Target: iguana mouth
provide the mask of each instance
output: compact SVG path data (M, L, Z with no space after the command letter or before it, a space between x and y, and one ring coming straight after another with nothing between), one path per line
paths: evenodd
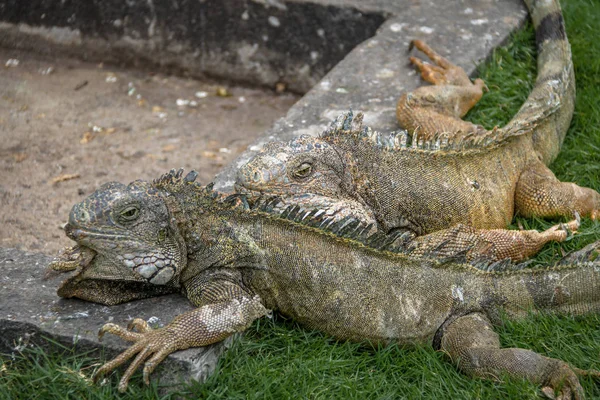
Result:
M103 241L102 245L114 249L118 247L122 247L122 254L116 255L116 258L127 268L137 273L152 283L161 285L166 283L171 279L174 274L175 270L174 260L170 257L159 252L141 249L137 250L127 250L125 246L119 246L119 243L124 244L131 240L124 235L107 232L101 232L74 227L68 223L65 227L65 231L68 237L76 242L89 248L94 251L103 253L106 249L99 249L97 245L99 241Z
M68 237L73 240L77 242L85 242L85 238L106 239L117 240L127 238L123 235L115 234L104 232L100 232L92 230L88 230L74 227L68 224L65 227L65 232Z

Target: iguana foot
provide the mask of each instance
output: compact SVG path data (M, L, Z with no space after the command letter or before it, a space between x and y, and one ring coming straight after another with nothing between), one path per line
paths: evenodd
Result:
M543 393L556 399L569 400L583 400L584 393L576 374L579 370L572 368L563 361L543 356L532 351L518 348L500 348L500 341L487 317L479 313L472 313L458 318L450 322L444 327L440 346L442 351L448 354L463 372L470 375L490 379L496 379L499 375L504 374L521 379L525 379L543 386Z
M143 378L145 383L149 385L149 376L160 362L164 360L169 354L179 349L179 345L176 339L176 335L163 328L154 330L148 326L146 322L136 317L127 329L112 323L105 324L100 330L98 335L100 339L107 333L111 333L123 339L134 343L131 347L112 360L106 363L95 372L94 377L95 382L102 376L118 367L136 354L137 355L121 378L118 388L120 392L124 392L127 388L129 380L135 371L145 362L143 370ZM134 332L133 329L138 329L140 332Z
M582 376L590 376L596 379L600 379L600 371L594 370L583 370L578 368L572 367L565 363L561 364L551 373L546 384L542 389L542 393L547 397L551 399L557 400L584 399L584 395L583 390L579 382L577 375Z
M565 240L572 234L576 233L580 226L581 222L579 214L576 211L575 215L575 219L570 221L566 223L562 223L555 225L541 233L548 241L556 241L561 242Z
M106 363L96 371L93 378L95 382L102 376L113 370L133 357L136 356L122 376L118 388L120 392L124 392L133 373L143 364L143 381L149 385L149 376L162 361L170 354L178 350L209 345L223 340L232 334L246 329L255 319L261 317L267 313L258 296L250 297L242 296L238 298L229 298L217 303L208 304L178 316L163 328L153 329L144 321L138 318L133 320L126 329L113 323L104 324L99 332L99 339L107 333L113 334L125 340L133 343L130 347L112 360ZM219 282L215 288L223 288ZM208 286L203 288L210 293Z
M414 57L409 58L412 64L414 64L419 70L423 79L428 82L436 85L477 86L487 90L484 81L477 78L473 84L464 69L453 64L448 60L437 53L421 40L413 40L410 46L416 48L425 54L435 65L425 63L418 58Z
M560 362L550 374L542 389L542 393L547 397L552 399L571 400L584 400L584 392L576 374L570 366L564 362Z
M418 133L419 138L428 139L439 133L447 133L459 140L464 135L481 134L487 132L484 128L461 119L482 97L484 89L487 89L483 80L477 78L473 84L465 71L438 54L423 42L415 39L411 44L430 58L435 64L429 64L416 57L410 57L410 62L416 66L424 80L435 85L420 87L413 91L402 95L398 101L396 113L399 124L411 134Z

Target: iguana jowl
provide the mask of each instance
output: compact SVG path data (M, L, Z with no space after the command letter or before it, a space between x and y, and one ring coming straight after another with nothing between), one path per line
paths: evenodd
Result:
M243 196L225 197L193 182L196 174L192 172L185 176L179 171L169 173L153 183L135 181L128 186L112 183L103 187L72 209L66 232L78 245L50 267L64 270L75 269L75 273L60 286L58 295L109 304L113 304L172 291L183 293L197 308L174 318L166 327L153 330L140 318L133 321L134 331L109 323L102 328L100 334L111 333L134 343L130 348L98 370L96 376L102 376L136 355L119 384L119 390L125 390L132 372L143 365L144 380L169 353L191 347L208 345L244 329L256 319L274 310L341 339L404 344L428 343L447 352L463 371L471 375L487 378L504 373L557 389L567 398L580 398L583 394L574 370L562 361L519 348L502 349L490 321L502 309L512 318L524 317L530 310L577 314L600 311L600 265L585 254L571 262L553 267L506 272L483 272L459 261L442 261L392 253L369 246L362 233L355 233L356 240L339 236L317 227L324 218L316 213L293 216L294 221L263 210L249 209Z
M375 220L379 228L387 232L402 228L421 236L462 224L482 230L507 228L514 215L549 217L580 215L596 218L600 215L600 194L592 189L558 181L546 165L556 157L572 116L575 90L570 50L559 5L556 1L526 1L532 14L538 50L538 76L533 90L520 110L507 126L490 131L460 119L481 98L484 82L478 78L473 84L463 70L437 54L421 41L412 42L433 61L433 65L425 64L414 57L410 60L419 68L424 79L434 84L403 95L398 102L397 115L400 124L408 130L385 136L362 127L362 113L354 117L351 112L341 116L318 138L303 136L286 143L273 141L239 170L236 187L238 191L281 195L286 205L295 204L311 208L339 209L339 216L354 215L366 222ZM519 237L518 233L505 232L504 235Z

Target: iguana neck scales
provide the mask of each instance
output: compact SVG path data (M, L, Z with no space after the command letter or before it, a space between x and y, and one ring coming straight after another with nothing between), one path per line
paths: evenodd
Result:
M79 244L69 256L52 264L55 269L75 269L75 274L64 282L59 291L59 295L112 304L130 300L137 290L148 290L147 295L155 295L157 291L181 291L199 308L178 316L163 329L152 330L141 319L133 322L137 332L126 330L114 324L105 324L100 333L114 333L134 343L130 349L100 368L97 375L102 375L139 353L124 375L119 388L124 390L132 373L145 362L144 375L146 380L158 363L172 351L213 343L247 327L252 321L274 309L309 326L339 338L380 343L432 343L448 353L469 374L485 377L506 373L565 391L579 393L581 388L573 371L563 362L521 349L501 349L490 322L501 309L517 319L533 309L576 314L600 311L600 270L598 264L581 260L575 264L508 272L484 272L456 260L443 261L387 252L355 240L342 237L318 227L323 219L316 214L289 219L266 211L249 209L241 196L225 197L193 182L195 175L172 172L151 184L137 180L128 186L113 184L103 187L72 209L66 233ZM113 289L116 283L131 288L121 293ZM169 275L169 280L156 278Z
M428 65L413 57L411 61L419 68L424 79L433 84L402 95L398 103L397 114L400 124L408 130L385 136L362 126L362 114L347 113L341 116L318 138L303 136L286 143L276 142L267 144L261 152L239 170L236 187L240 191L280 195L286 202L311 208L335 205L342 215L355 215L365 222L376 220L378 228L387 232L397 229L406 229L421 235L464 224L481 229L502 229L510 223L514 215L547 217L572 216L574 212L595 218L600 214L600 194L594 190L558 181L546 165L556 157L572 116L575 92L572 61L559 4L555 1L527 1L536 30L538 53L538 76L533 90L520 110L506 126L489 131L460 119L479 99L485 86L480 79L472 83L464 71L436 53L420 40L412 42L434 62Z

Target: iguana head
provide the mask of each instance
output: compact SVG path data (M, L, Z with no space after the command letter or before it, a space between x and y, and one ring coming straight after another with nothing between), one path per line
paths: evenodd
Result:
M80 247L93 250L101 259L110 260L113 268L103 268L101 272L96 268L95 278L112 280L148 282L154 285L167 285L185 268L186 256L185 244L180 234L176 223L167 206L165 199L168 195L146 182L136 181L127 186L116 182L107 183L87 198L73 207L69 216L69 221L65 228L67 236L77 242Z
M243 192L256 192L289 196L307 193L311 193L338 198L347 185L351 183L345 157L333 146L324 140L306 135L302 135L288 142L271 142L265 145L261 152L239 170L236 181L236 190Z
M377 143L377 134L362 125L363 114L359 113L355 115L350 111L340 115L320 137L300 136L288 142L269 142L259 154L239 169L235 187L238 192L257 196L261 194L276 195L280 197L284 206L297 205L305 209L319 209L331 215L333 220L340 220L347 217L353 217L367 225L375 223L375 216L357 191L356 164L353 153L347 149L357 142Z

